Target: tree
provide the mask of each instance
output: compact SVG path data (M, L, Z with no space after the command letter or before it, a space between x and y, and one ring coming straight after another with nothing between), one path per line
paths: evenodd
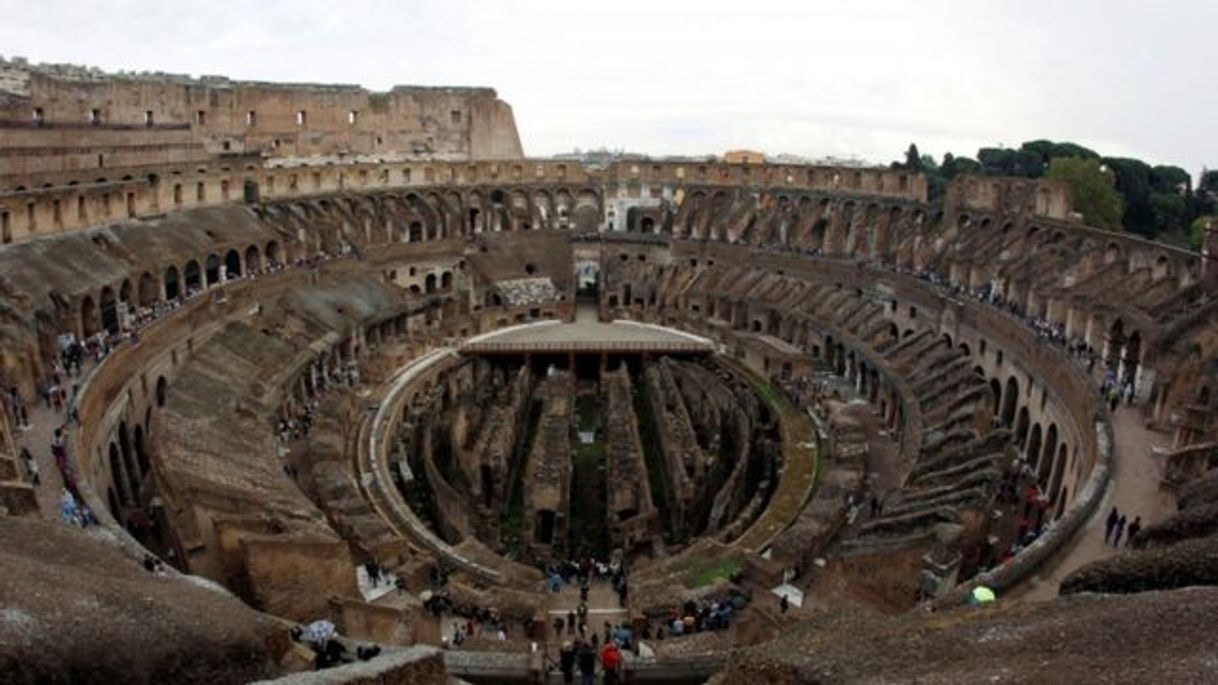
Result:
M1179 167L1162 165L1158 165L1151 168L1150 179L1151 185L1154 191L1162 193L1172 193L1183 194L1188 192L1191 188L1191 177L1186 171Z
M1184 196L1176 192L1158 192L1150 194L1148 202L1151 210L1156 236L1171 232L1178 232L1183 233L1188 221L1189 206Z
M915 143L911 143L906 153L905 169L910 171L919 172L924 170L923 160Z
M944 159L940 168L944 178L950 180L961 174L972 174L976 175L982 173L982 167L977 161L967 157L955 157L950 152L944 155Z
M1211 225L1216 230L1218 230L1218 217L1214 216L1203 216L1197 218L1192 222L1190 230L1190 245L1193 249L1200 250L1203 245L1207 226Z
M1115 190L1113 173L1105 170L1098 160L1075 158L1058 158L1051 161L1046 175L1048 179L1065 181L1070 187L1075 210L1081 213L1088 225L1112 231L1120 231L1123 206L1121 198Z
M1152 190L1150 179L1150 167L1140 160L1127 158L1103 158L1103 162L1115 174L1117 190L1124 199L1124 213L1121 221L1126 230L1152 238L1155 233L1155 216L1150 204L1150 197Z

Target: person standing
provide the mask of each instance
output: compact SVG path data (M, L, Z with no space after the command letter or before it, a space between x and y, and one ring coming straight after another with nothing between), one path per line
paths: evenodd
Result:
M621 653L616 643L612 639L607 639L601 651L600 659L606 685L615 684L619 682L619 675L621 663Z
M569 642L564 642L559 653L559 665L562 675L563 683L568 684L574 683L574 674L576 662L576 652L574 646Z
M1122 536L1124 534L1126 526L1126 517L1122 515L1116 525L1112 542L1113 546L1119 548Z
M591 646L586 643L582 643L577 654L577 660L581 678L581 685L594 685L596 664L596 654Z
M1105 544L1108 544L1111 540L1113 533L1120 517L1118 510L1114 505L1106 521Z
M30 481L35 486L40 485L40 477L37 462L26 447L22 447L20 451L20 456Z
M1129 524L1127 532L1126 545L1128 547L1133 547L1135 537L1140 531L1142 527L1140 516L1136 516L1133 522Z

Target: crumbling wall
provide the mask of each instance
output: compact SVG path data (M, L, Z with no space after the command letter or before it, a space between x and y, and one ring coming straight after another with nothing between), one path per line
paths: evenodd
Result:
M573 381L569 372L552 373L537 386L536 395L544 404L528 459L525 475L528 486L525 492L525 517L523 528L523 537L534 556L541 559L561 558L567 546L572 470L570 435L573 410Z
M611 540L614 546L629 550L657 532L656 508L653 502L644 454L634 409L629 371L624 367L602 374L602 380L606 402L605 440L607 447L608 518Z

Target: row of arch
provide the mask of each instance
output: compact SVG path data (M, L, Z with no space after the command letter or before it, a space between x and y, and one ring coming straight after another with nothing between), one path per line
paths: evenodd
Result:
M98 293L96 297L88 293L81 298L79 308L80 319L79 334L86 338L103 331L112 334L118 333L123 327L125 316L133 315L135 310L153 307L160 303L184 299L245 275L279 267L284 264L283 251L277 240L271 240L264 245L250 244L242 250L234 247L222 253L211 253L202 259L191 259L180 268L172 263L159 273L144 271L132 282L131 278L124 279L117 287L106 285Z

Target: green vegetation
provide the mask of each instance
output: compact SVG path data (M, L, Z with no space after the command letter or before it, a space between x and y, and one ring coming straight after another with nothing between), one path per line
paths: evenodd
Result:
M692 558L681 572L682 583L689 589L697 589L721 581L729 579L740 571L743 567L743 562L737 555L726 558Z
M1195 219L1191 225L1189 235L1189 246L1194 249L1200 250L1203 244L1206 229L1207 225L1211 225L1216 230L1218 230L1218 216L1203 216Z
M1035 140L1022 143L1018 148L981 148L974 159L946 153L940 164L931 156L920 154L915 144L910 146L903 161L892 163L893 168L922 172L927 178L931 203L940 202L950 181L960 174L1033 178L1057 178L1069 182L1075 198L1075 207L1090 225L1111 230L1121 230L1179 245L1196 245L1195 222L1197 218L1218 213L1218 171L1203 170L1194 189L1189 173L1176 166L1150 165L1138 159L1103 156L1094 150L1069 142ZM1117 203L1113 202L1105 187L1115 190ZM1111 181L1101 185L1100 178L1107 178Z
M1053 159L1045 176L1047 179L1065 181L1070 185L1075 210L1083 215L1088 225L1114 231L1121 231L1121 219L1123 211L1122 198L1116 191L1112 172L1103 167L1098 160L1070 157Z

